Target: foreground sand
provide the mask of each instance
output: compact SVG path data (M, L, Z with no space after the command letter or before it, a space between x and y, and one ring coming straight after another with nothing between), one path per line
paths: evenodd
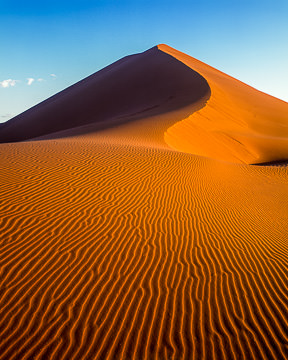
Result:
M205 73L205 66L165 46L160 46L159 50L173 53L179 59L188 63L206 79L211 89L208 102L205 94L191 103L139 117L131 116L124 123L102 130L93 125L46 136L46 140L1 144L0 182L1 214L0 359L285 359L288 355L287 225L288 217L288 168L281 166L253 166L248 163L288 159L285 134L288 114L288 104L253 90L241 104L237 96L233 97L233 87L245 94L248 87L227 77L227 85L216 70L211 68ZM265 128L260 136L255 120L261 124L261 116L253 105L259 96L271 110L265 112ZM194 119L201 116L219 122L211 128L203 126L201 136ZM243 115L237 134L232 121L225 125L239 113ZM236 141L225 141L234 130L234 138L242 143L239 149ZM229 115L212 117L220 108ZM247 130L244 137L243 122Z

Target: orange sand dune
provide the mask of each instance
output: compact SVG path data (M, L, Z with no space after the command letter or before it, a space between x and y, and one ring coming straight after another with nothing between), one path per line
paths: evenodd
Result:
M288 122L288 104L261 93L165 45L144 53L150 65L157 61L166 66L166 72L146 83L135 69L139 96L134 95L134 86L128 86L122 98L134 99L127 108L115 108L108 91L114 84L112 74L105 88L106 104L111 104L111 117L103 107L106 118L96 117L92 104L89 111L95 115L89 120L75 116L71 123L65 118L61 129L40 115L46 129L42 133L26 131L27 124L36 125L40 110L35 107L2 127L0 150L0 208L1 230L0 265L0 359L262 359L286 359L288 355L288 294L287 287L288 265L287 229L288 213L288 168L283 166L252 166L244 163L287 159L285 126ZM198 73L183 89L181 75L191 66ZM84 101L90 93L81 82L72 91ZM66 110L61 109L62 93L55 96L56 108L48 110L65 117ZM43 140L10 142L20 137L17 127L20 123L27 139L38 136ZM175 82L179 74L179 84L169 87L171 65ZM126 67L116 75L122 79L129 75ZM171 96L175 100L167 106L164 100ZM153 94L149 101L140 94ZM160 107L144 111L154 103ZM156 100L160 87L163 91Z

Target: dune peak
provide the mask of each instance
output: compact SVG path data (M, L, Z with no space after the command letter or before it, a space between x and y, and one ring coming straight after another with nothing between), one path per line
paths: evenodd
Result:
M196 72L170 55L160 51L156 46L142 53L125 57L55 95L5 123L0 130L0 142L10 142L26 140L56 132L89 124L98 123L105 127L133 119L157 115L173 111L199 101L210 95L210 89L206 80Z
M148 119L165 114L169 120L173 115L176 123L167 120L167 128L163 130L163 137L166 144L175 150L224 161L249 164L264 163L288 159L288 104L282 101L263 93L220 71L165 44L159 44L142 53L125 57L55 95L3 124L0 128L0 142L13 142L45 137L71 129L80 129L82 133L100 130L140 119ZM163 123L163 117L154 120Z

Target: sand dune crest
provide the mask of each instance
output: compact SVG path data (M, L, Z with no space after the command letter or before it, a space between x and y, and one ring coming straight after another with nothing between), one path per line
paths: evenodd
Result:
M168 144L178 150L226 161L249 164L282 160L288 160L288 128L287 124L288 114L288 104L285 102L263 93L191 57L165 45L159 45L160 49L170 54L203 76L207 81L211 89L211 96L206 106L196 113L189 116L168 129L165 135L165 139Z

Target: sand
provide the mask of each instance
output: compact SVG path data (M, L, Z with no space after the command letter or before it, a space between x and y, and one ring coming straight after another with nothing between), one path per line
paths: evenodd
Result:
M286 359L288 355L287 223L288 217L288 168L284 166L255 166L254 163L287 160L288 104L258 91L164 44L145 53L126 58L97 73L14 119L0 130L0 177L1 221L0 276L0 359ZM106 104L98 111L87 98L91 92L104 75L105 93L95 94L94 104L100 104L106 95ZM131 67L136 69L137 84L125 85ZM73 115L75 108L66 109L77 99L85 116ZM46 112L57 117L57 122L44 116ZM153 76L148 76L150 65L154 69ZM57 124L62 115L64 119L60 128ZM30 139L34 141L11 142ZM121 99L128 99L124 106Z

